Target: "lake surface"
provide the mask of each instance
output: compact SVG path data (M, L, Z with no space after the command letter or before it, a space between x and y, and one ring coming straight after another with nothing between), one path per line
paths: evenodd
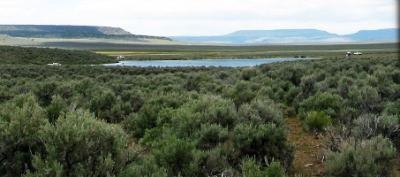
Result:
M255 66L263 64L267 64L281 62L314 59L312 58L263 58L259 59L206 59L184 60L132 60L120 61L119 63L109 64L105 64L105 66L125 66L130 67L128 66L135 67L248 67Z

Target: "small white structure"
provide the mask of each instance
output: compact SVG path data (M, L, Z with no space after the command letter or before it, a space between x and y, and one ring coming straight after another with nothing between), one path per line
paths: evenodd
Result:
M120 60L125 58L125 56L117 56L117 59Z
M50 63L52 64L48 64L48 66L61 66L61 64L59 63Z
M362 52L354 52L353 55L362 55Z

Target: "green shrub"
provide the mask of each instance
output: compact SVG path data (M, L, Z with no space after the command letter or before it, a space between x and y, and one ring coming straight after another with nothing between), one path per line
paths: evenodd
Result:
M37 155L33 157L33 171L27 171L26 177L41 177L45 176L58 177L62 177L64 176L63 171L64 173L62 165L58 162L52 160L51 162L45 161L42 160L39 155Z
M318 93L315 95L308 98L300 103L299 108L300 118L305 118L307 112L312 111L322 111L332 118L338 118L342 109L343 104L343 100L339 95L326 92L322 93Z
M138 112L145 102L143 93L139 91L140 92L136 92L129 90L131 91L123 91L121 95L121 97L122 101L127 102L129 103L131 111L134 112Z
M242 161L242 163L241 168L243 177L284 177L286 176L284 168L281 166L279 162L276 162L274 161L271 163L266 167L264 167L260 165L253 159L246 159Z
M190 75L187 80L183 87L187 90L190 91L199 91L200 89L200 87L203 81L205 81L205 78L198 75L195 76L191 75Z
M0 105L0 160L0 175L11 176L21 176L28 170L33 170L32 158L33 160L32 154L44 154L45 149L45 145L42 140L49 123L46 117L45 111L39 106L35 97L31 94L23 95L17 97L12 101L6 104Z
M160 114L166 109L177 109L185 103L188 98L186 95L178 95L176 92L171 94L167 94L153 97L145 102L141 108L137 113L129 115L124 122L125 124L125 128L136 138L142 138L147 130L151 129L157 126L157 121L160 121Z
M181 175L186 177L195 176L199 172L195 164L193 164L194 160L194 147L193 143L183 140L177 138L172 136L170 136L165 138L154 145L152 152L157 164L162 167L166 168L167 172L169 176L177 176Z
M227 129L215 124L203 124L201 127L200 131L197 133L196 137L198 137L197 143L197 147L201 148L202 149L209 149L213 148L219 144L222 143L227 140L228 136L228 131Z
M233 134L234 134L234 147L235 151L233 159L239 161L243 158L248 156L255 158L258 162L262 162L266 160L270 161L277 160L281 162L285 168L288 168L291 164L293 157L293 150L291 146L287 143L286 133L282 127L278 127L274 124L266 124L254 125L244 124L240 124L235 127Z
M285 73L280 76L281 77L282 77L287 80L288 80L292 83L297 86L299 86L302 80L302 78L306 73L307 68L303 65L297 64L292 64L288 67L283 67L281 71Z
M81 80L75 85L75 90L80 94L84 96L87 96L92 94L92 92L91 91L96 84L95 83L92 79L86 78L85 78Z
M286 92L284 96L284 100L287 105L292 105L296 97L300 94L301 90L299 87L293 87L295 86L291 87L290 87L287 92Z
M267 99L254 99L250 104L255 110L262 120L263 123L270 123L281 124L283 120L283 114L280 107L275 103L271 100Z
M160 115L157 121L158 127L168 128L168 129L172 130L171 133L172 133L178 137L183 138L190 138L194 139L199 138L196 136L197 130L198 132L201 128L202 122L206 122L207 121L203 120L197 116L188 108L185 106L175 110L170 109L166 109L160 113ZM208 124L209 126L208 122L203 124Z
M370 114L365 114L367 115L362 115L357 118L354 122L352 133L354 137L362 139L366 139L375 136L382 135L385 137L390 139L394 145L398 148L400 148L400 132L398 132L398 130L400 123L399 117L391 115L381 115L381 116Z
M308 112L306 117L304 121L307 130L315 132L321 132L325 131L325 128L333 123L330 117L323 112L321 111L310 111L312 112Z
M218 175L222 173L227 170L233 169L230 163L229 154L231 153L230 149L227 149L226 146L222 145L220 146L216 146L218 147L205 151L201 151L197 153L195 153L195 158L201 171L201 175L198 176L209 176Z
M349 101L352 106L358 109L361 114L374 113L378 113L383 110L382 109L382 101L377 89L373 87L369 86L365 86L360 88L354 87L350 90L349 97Z
M236 121L238 116L235 107L234 103L230 100L226 99L216 96L207 95L202 97L198 100L193 102L189 102L188 106L190 111L192 111L195 117L199 119L203 123L218 124L224 127L232 128Z
M74 87L75 87L76 82L66 82L62 83L59 83L59 84L54 92L62 98L66 100L71 99L72 97L77 95L77 93Z
M55 82L47 81L46 82L40 83L37 86L35 90L35 93L38 99L40 105L45 106L49 105L50 104L52 100L52 96L53 96L57 86Z
M398 100L394 102L390 102L385 105L385 108L383 112L386 114L391 115L400 115L400 99L398 99Z
M303 96L301 97L306 98L313 95L316 91L316 87L317 81L316 75L306 75L301 78L301 80L300 87L302 91L300 96Z
M54 96L53 95L51 104L46 108L47 116L49 120L49 122L53 123L54 122L58 119L59 116L67 111L67 107L68 107L64 100L59 96Z
M125 129L127 129L127 131L131 133L132 136L136 138L140 138L144 136L146 130L152 128L154 128L156 125L156 120L151 118L154 118L152 117L146 117L145 115L141 114L132 114L128 116L124 124Z
M230 96L233 100L237 108L238 107L244 103L248 103L256 96L255 94L251 89L249 83L243 81L239 81L234 87L229 94Z
M127 136L119 126L106 123L95 119L89 112L77 111L75 112L68 112L64 118L60 117L50 129L48 129L42 139L46 145L46 155L38 155L38 159L35 164L38 171L33 170L31 175L46 175L39 172L52 174L60 168L62 169L62 176L106 176L112 174L118 174L124 167L126 162L132 159L135 154L129 154L127 147ZM57 167L44 171L39 170L47 167Z
M142 161L136 162L135 162L132 164L131 164L118 175L118 177L168 177L166 170L166 169L163 168L158 166L156 162L153 158L147 158Z
M93 97L90 102L90 111L94 112L96 117L106 120L109 122L118 122L119 120L118 116L112 114L112 109L117 102L117 98L113 91L101 91L94 94Z
M283 122L283 114L280 107L271 100L267 99L255 99L249 104L244 104L239 107L239 109L238 113L241 120L247 123L261 124L265 123L269 123L282 124Z
M283 177L287 176L285 174L285 170L281 165L279 162L272 161L274 162L270 163L267 169L267 176L270 177Z
M353 85L355 81L352 78L345 76L341 78L338 83L337 89L340 95L344 98L348 98L348 93L349 95L350 90Z
M241 73L242 75L242 79L245 80L249 80L257 75L257 70L253 68L247 68L243 69Z
M396 153L395 149L392 145L388 139L379 136L373 138L369 140L365 140L361 142L354 144L354 142L346 145L342 148L340 152L334 152L330 153L327 159L326 164L326 173L328 177L372 177L389 177L393 165L391 161L395 158Z

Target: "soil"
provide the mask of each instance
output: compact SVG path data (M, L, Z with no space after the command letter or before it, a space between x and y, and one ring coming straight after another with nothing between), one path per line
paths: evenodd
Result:
M294 117L287 119L287 123L289 127L289 132L288 136L289 142L293 144L295 149L295 152L292 169L289 171L290 176L295 176L295 174L302 174L306 176L316 177L323 176L324 171L323 158L323 150L324 138L315 134L309 133L304 130L299 119Z
M289 127L289 132L288 136L289 142L293 144L295 148L295 153L292 168L289 173L290 177L301 174L305 176L314 177L322 177L324 173L324 165L322 160L324 152L324 145L326 141L323 136L319 136L305 131L298 118L293 117L287 119L287 123ZM400 155L394 160L394 166L393 170L392 177L400 177Z
M392 176L395 177L400 177L400 156L399 154L395 161L394 165L393 174Z

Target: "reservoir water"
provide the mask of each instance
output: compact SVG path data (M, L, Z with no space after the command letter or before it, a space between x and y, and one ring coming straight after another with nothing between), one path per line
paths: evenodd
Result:
M121 61L117 63L109 64L105 64L105 66L116 66L137 67L248 67L255 66L263 64L269 64L273 63L282 62L302 60L310 60L315 58L263 58L259 59L205 59L183 60L131 60Z

